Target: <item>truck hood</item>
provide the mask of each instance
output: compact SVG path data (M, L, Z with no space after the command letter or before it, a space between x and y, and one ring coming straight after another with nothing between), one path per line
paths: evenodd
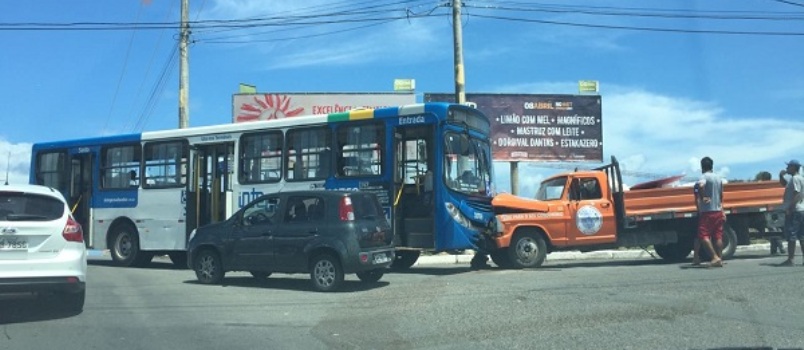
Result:
M495 196L492 201L492 204L495 214L530 212L548 212L549 208L548 203L542 201L524 198L509 194L503 193Z

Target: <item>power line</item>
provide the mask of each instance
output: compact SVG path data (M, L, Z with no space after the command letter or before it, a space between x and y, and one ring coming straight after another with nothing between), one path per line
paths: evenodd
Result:
M804 4L791 1L783 0L773 0L773 1L786 4L800 7L804 7Z
M152 89L148 99L140 113L139 117L134 126L134 130L142 130L153 112L157 103L159 97L165 89L165 85L168 79L175 67L178 61L178 45L175 45L170 53L159 77L155 83Z
M143 75L142 80L138 88L135 96L132 100L132 105L129 110L133 113L126 119L134 121L135 115L133 112L135 110L134 105L140 98L148 76L149 76L158 52L158 50L161 45L162 41L165 31L160 31L159 37L157 38L155 46L147 65L146 71ZM175 8L176 2L172 2L172 6L169 7L166 13L165 19L169 18ZM135 129L137 121L132 125L128 128Z
M292 26L284 26L279 29L268 31L256 32L250 31L244 34L236 34L225 36L214 36L214 34L206 37L202 34L225 32L223 31L247 30L253 28L219 29L206 29L196 30L195 33L200 33L198 42L208 42L212 40L219 42L224 40L257 36L267 34L272 34L303 29L302 27L314 27L318 24L301 24L290 21L291 19L302 18L302 16L292 18L288 17L283 21L276 22L279 24L295 24ZM352 21L362 20L370 18L370 14L386 14L392 12L397 11L406 15L408 19L417 15L410 6L406 8L393 8L371 11L366 11L367 8L361 8L359 12L352 10L348 12L332 12L319 15L326 17L349 15L360 15L353 18ZM381 6L402 4L407 5L411 5L414 1L407 0L401 2L385 4ZM423 7L424 5L419 4L413 7ZM306 18L313 18L312 15L307 15ZM358 28L366 28L370 26L361 26ZM421 2L421 0L416 0L416 2Z
M698 34L742 35L775 36L804 36L804 32L789 32L767 31L745 31L723 30L700 30L669 28L648 27L630 26L623 26L596 24L569 22L554 21L522 18L473 14L466 14L470 16L481 18L520 22L535 23L590 28L628 30L635 31L660 32Z
M804 19L804 14L778 13L780 14L772 16L768 15L762 16L755 14L744 14L738 15L730 14L726 15L722 14L694 13L683 12L675 13L668 13L667 11L657 12L634 12L630 10L609 10L585 9L547 6L541 7L529 7L483 6L466 5L465 7L481 9L522 12L568 13L577 14L603 16L634 17L669 18L670 19L702 19L725 20L757 20L780 21L798 21Z
M124 57L124 64L117 82L110 107L103 129L104 131L108 126L109 121L111 118L116 102L122 82L126 72L131 49L133 45L134 38L137 30L133 30L131 34L130 38ZM135 20L136 22L139 18L143 7L143 3L141 2L138 8Z
M302 39L325 36L383 25L403 19L420 18L431 16L433 11L439 7L435 7L428 12L420 14L414 14L403 17L389 19L384 21L338 30L331 30L324 33L321 33L266 39L232 40L225 40L228 39L250 37L267 34L273 34L282 31L286 31L289 29L283 29L266 32L253 33L229 36L230 37L221 37L205 39L198 39L196 42L210 44L234 44L255 43L274 42L281 41ZM447 16L445 13L443 16Z

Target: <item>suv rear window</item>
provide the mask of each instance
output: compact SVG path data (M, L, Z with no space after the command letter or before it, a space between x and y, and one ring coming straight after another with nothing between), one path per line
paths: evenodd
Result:
M364 194L351 194L350 196L356 220L367 219L372 219L372 220L383 217L383 212L375 196Z
M59 219L64 215L65 207L63 202L55 198L47 196L17 192L0 192L0 221L49 221Z

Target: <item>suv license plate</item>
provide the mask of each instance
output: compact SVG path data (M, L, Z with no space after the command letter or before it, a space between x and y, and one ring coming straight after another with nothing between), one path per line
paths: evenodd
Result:
M385 253L378 253L380 254L375 254L373 257L373 263L376 264L382 264L391 261L390 257Z

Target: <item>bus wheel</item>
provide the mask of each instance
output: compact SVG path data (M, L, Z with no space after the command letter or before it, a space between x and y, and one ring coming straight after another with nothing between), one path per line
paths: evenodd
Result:
M114 262L121 266L141 266L149 263L153 256L140 250L139 238L135 228L127 224L121 224L116 227L112 234L111 255Z
M398 271L406 270L412 267L418 259L420 255L420 251L412 250L397 250L395 254L395 258L391 266L392 269Z
M546 245L543 239L540 235L530 232L523 232L515 235L508 249L508 255L512 268L532 268L541 266L546 257Z
M187 255L187 251L175 251L173 252L169 252L168 255L175 268L180 269L188 269Z

